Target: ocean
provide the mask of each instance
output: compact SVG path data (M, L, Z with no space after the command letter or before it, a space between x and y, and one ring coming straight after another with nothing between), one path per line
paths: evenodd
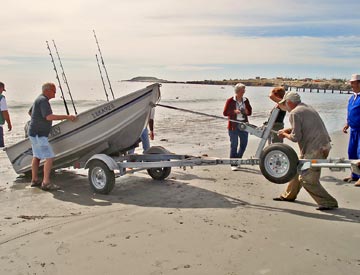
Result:
M228 144L227 127L227 121L157 107L155 115L155 123L156 143L162 140L173 144L191 146L200 146L206 148L213 148L219 145ZM204 113L221 116L226 99L233 96L233 86L194 85L190 84L163 84L161 88L161 103ZM299 92L303 102L313 106L320 113L330 134L342 129L346 121L346 108L349 95L342 94ZM6 124L4 128L6 145L14 144L24 138L24 125L30 119L27 113L33 101L12 101L10 93L7 97L13 128L11 132L6 132ZM253 114L250 118L250 123L261 126L267 119L274 104L268 97L271 87L247 87L245 95L250 101L253 108ZM85 96L78 98L75 90L73 96L78 113L105 102L105 95L103 91L92 92ZM118 82L113 85L115 97L119 97L148 85L148 83L130 82ZM64 114L65 110L61 98L51 100L52 107L55 114ZM71 104L68 100L68 106L70 113L74 114ZM285 117L286 123L290 125ZM58 98L60 93L56 93Z

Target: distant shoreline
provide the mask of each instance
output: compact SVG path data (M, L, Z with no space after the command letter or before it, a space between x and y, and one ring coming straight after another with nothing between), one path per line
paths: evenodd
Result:
M186 84L213 85L217 85L224 86L229 85L233 86L240 82L248 86L256 86L269 87L284 86L303 89L336 90L345 91L350 91L351 87L347 80L343 79L314 79L308 78L302 79L284 78L280 77L276 78L267 78L243 79L205 80L197 81L172 81L161 79L154 77L136 77L129 80L123 80L130 82L154 82L163 83Z

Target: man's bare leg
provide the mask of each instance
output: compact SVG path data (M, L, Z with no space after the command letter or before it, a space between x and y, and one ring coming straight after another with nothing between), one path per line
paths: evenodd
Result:
M50 183L50 175L52 167L53 162L53 158L48 158L50 159L46 159L44 165L44 171L43 186L44 184L46 185Z
M39 179L38 178L38 172L40 161L40 159L33 157L32 162L32 182L36 183Z

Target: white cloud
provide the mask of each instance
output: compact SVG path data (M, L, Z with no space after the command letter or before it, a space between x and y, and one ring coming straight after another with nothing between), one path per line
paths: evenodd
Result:
M95 59L96 47L91 29L96 29L103 53L110 75L114 80L127 79L140 74L155 75L169 79L173 78L192 79L218 74L226 77L226 65L239 64L288 64L334 66L348 66L354 56L360 55L357 45L360 39L356 37L257 37L236 36L227 31L228 27L295 26L308 26L319 24L353 24L354 28L360 27L357 17L346 16L354 10L355 1L308 1L282 0L260 1L234 0L209 1L201 0L106 0L71 0L56 1L34 0L2 0L2 13L0 53L0 68L4 79L17 91L34 90L44 81L55 78L44 40L56 40L70 82L78 89L101 88Z

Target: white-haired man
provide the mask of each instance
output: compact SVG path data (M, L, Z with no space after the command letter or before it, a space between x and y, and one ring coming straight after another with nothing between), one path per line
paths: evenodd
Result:
M301 153L300 158L311 159L326 159L331 148L329 135L325 126L320 116L315 109L301 102L300 96L295 92L287 92L284 97L279 103L290 113L289 118L292 129L285 129L278 132L279 136L298 143ZM282 193L280 197L273 199L279 201L294 201L302 186L308 192L318 205L317 210L330 210L338 208L338 203L323 187L319 181L321 172L321 168L310 168L302 172L289 182L286 190Z
M37 97L29 112L31 114L31 118L28 135L32 145L33 158L32 161L32 178L31 185L32 187L39 186L44 190L51 190L50 178L50 174L52 167L53 159L55 155L50 144L49 143L48 138L52 125L52 120L63 120L65 119L73 121L77 118L72 115L57 115L53 114L49 101L51 99L55 97L56 91L56 86L52 83L45 83L42 87L42 94ZM39 165L41 159L45 159L43 176L43 180L39 182L38 173Z
M226 103L224 107L223 115L229 117L228 128L228 132L230 139L230 158L242 158L247 146L248 140L248 132L241 130L238 123L229 120L237 120L245 123L249 121L248 118L252 113L252 108L248 99L244 97L245 89L245 85L239 82L234 89L235 95L227 99ZM238 171L238 166L230 166L233 171ZM239 138L240 140L240 145L238 149Z

